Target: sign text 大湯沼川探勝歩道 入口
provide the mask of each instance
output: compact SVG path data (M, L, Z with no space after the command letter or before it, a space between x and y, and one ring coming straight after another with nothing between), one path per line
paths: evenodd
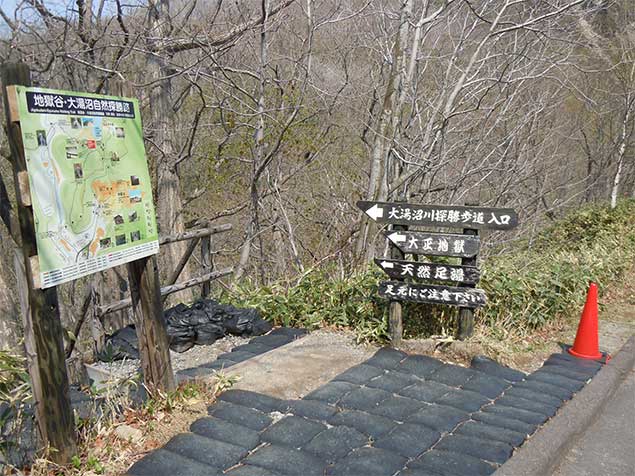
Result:
M400 202L386 202L360 201L356 205L370 218L379 223L404 225L435 226L455 228L468 228L505 230L513 228L518 225L518 216L513 209L470 206L431 205L417 204L411 204Z

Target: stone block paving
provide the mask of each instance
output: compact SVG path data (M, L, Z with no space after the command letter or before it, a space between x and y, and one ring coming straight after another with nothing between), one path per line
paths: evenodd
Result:
M207 364L177 372L177 377L183 379L199 377L207 375L211 375L214 371L222 370L249 359L289 343L307 334L307 330L302 329L288 328L282 327L273 330L267 334L250 339L248 343L235 347L229 352L219 355L215 361Z
M484 357L474 357L470 368L447 364L427 356L413 355L390 349L382 349L367 361L349 369L300 400L287 401L243 390L228 390L209 409L209 416L192 423L190 432L175 436L162 448L153 452L127 470L130 476L212 475L245 476L476 476L492 474L531 435L592 378L602 365L597 362L579 360L567 354L553 354L539 370L528 375L500 365ZM254 343L262 346L265 339ZM242 348L236 352L250 352Z

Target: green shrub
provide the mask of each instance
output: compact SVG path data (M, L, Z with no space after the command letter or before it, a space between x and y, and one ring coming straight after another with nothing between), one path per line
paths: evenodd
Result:
M376 341L384 339L387 331L386 302L377 296L377 284L381 277L381 272L373 270L357 273L345 279L333 278L329 268L321 268L312 271L303 276L295 286L285 287L279 284L269 287L257 288L248 283L234 289L230 295L224 297L237 305L257 308L268 319L277 325L303 327L313 330L323 326L355 329L360 339Z
M541 326L557 317L577 314L584 301L588 282L595 281L602 288L617 282L635 261L635 200L626 200L613 210L603 206L589 206L574 212L543 232L531 246L525 244L506 254L489 258L482 266L482 278L479 286L487 292L488 304L478 312L477 319L493 328L531 329ZM377 296L377 283L386 277L373 265L346 278L333 278L333 270L328 268L316 269L303 276L296 285L288 286L278 284L270 287L256 288L248 283L238 287L224 298L235 304L260 309L264 317L278 325L305 327L311 329L322 327L344 327L354 329L361 341L381 341L387 337L387 302ZM440 306L413 304L404 305L405 334L410 337L442 333L455 324L456 309Z
M530 248L525 247L514 252L491 258L484 264L483 275L480 285L488 294L488 305L480 312L480 318L492 327L503 321L507 325L537 327L560 315L572 315L578 312L584 301L589 280L596 282L601 289L617 282L635 262L635 200L622 201L614 211L605 206L594 205L577 210L543 232Z

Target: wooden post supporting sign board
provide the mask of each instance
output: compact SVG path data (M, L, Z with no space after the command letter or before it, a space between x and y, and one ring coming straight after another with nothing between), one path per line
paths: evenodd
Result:
M361 201L356 204L368 217L377 222L392 225L391 231L383 232L391 245L390 259L376 259L375 263L393 280L379 283L379 295L389 300L390 306L389 324L392 343L400 342L402 324L401 301L455 306L459 306L458 327L458 339L464 339L472 335L474 327L474 308L486 305L486 296L483 290L474 288L481 276L476 264L480 246L479 229L508 230L518 225L518 217L514 209L482 207L475 205L460 206L417 204L401 202L381 202ZM421 255L431 257L439 256L451 259L461 258L460 264L413 261L403 260L404 254ZM463 234L438 232L435 228L463 228ZM413 226L434 227L436 231L418 231L407 228ZM429 284L417 284L412 281L433 281ZM447 286L445 282L454 283L459 286Z
M69 388L63 345L63 330L61 324L57 288L37 289L34 285L34 271L31 263L37 256L36 238L33 213L30 201L24 189L24 175L27 169L22 139L19 114L8 86L17 85L30 86L30 70L25 64L4 64L2 68L2 82L4 89L4 104L7 121L7 135L11 151L14 182L16 188L17 208L22 246L22 255L16 258L23 262L26 287L23 303L27 307L23 311L26 338L28 365L36 408L36 413L39 432L44 444L52 448L49 458L58 463L67 463L76 452L76 446L73 416L70 403Z
M389 303L389 331L391 343L394 347L398 347L401 343L403 336L402 304L399 300L391 299ZM390 250L390 255L392 259L399 260L403 260L405 256L403 251L397 246L391 243ZM394 233L407 230L407 226L401 225L393 225L393 231Z
M458 328L457 335L460 340L464 340L467 338L472 336L474 332L474 312L472 308L463 306L459 308L458 321ZM461 264L465 266L477 266L477 257L476 256L464 257L461 260ZM465 236L474 236L478 237L478 229L467 228L463 230ZM474 283L466 283L465 286L469 288L474 288Z
M139 344L139 351L144 382L150 393L161 391L167 392L175 389L175 382L169 350L169 343L164 316L156 258L152 256L138 259L127 264L130 284L133 311L135 318L135 327Z
M170 391L175 387L161 302L157 269L154 257L159 247L152 193L152 182L149 174L141 129L139 105L136 99L30 87L30 70L25 64L6 64L2 72L7 133L11 150L22 250L16 268L27 289L22 297L26 347L40 433L44 443L53 449L49 457L56 462L67 463L76 451L75 439L63 345L63 336L56 286L115 266L128 263L144 379L148 390ZM89 163L102 165L106 173L96 178L83 170ZM74 185L84 191L81 197L64 193L65 186ZM29 184L38 184L37 189L29 190Z

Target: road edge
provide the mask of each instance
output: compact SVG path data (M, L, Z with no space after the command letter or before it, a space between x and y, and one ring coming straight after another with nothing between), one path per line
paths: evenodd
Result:
M622 347L615 357L608 362L578 394L561 408L559 412L523 444L506 463L495 472L493 476L542 476L551 474L577 440L583 435L585 431L596 419L635 364L635 336L631 336Z

